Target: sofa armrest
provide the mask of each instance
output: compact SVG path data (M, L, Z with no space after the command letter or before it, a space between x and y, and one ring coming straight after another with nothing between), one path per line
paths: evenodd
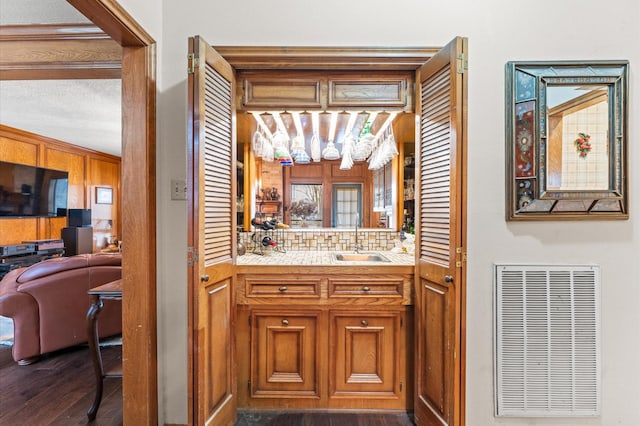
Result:
M6 291L10 283L2 281L3 292L0 296L0 315L12 319L14 327L14 336L20 335L20 339L14 339L12 351L12 355L15 361L16 361L40 355L40 345L39 314L38 305L35 299L29 294L15 291Z

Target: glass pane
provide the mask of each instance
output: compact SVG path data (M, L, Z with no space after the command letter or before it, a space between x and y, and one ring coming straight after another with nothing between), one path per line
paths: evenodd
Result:
M361 204L361 186L356 184L350 185L334 185L334 222L333 226L339 228L351 228L355 227L356 223L361 224L360 206Z
M289 210L292 228L318 228L322 227L322 184L291 184L291 204Z
M610 160L608 139L609 135L609 123L608 94L607 85L557 86L548 85L547 110L548 121L547 190L605 190L609 188L609 168Z

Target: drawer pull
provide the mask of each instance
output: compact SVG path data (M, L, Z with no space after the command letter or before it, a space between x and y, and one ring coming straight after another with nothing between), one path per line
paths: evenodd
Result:
M285 286L281 286L280 288L279 286L279 291L281 292L285 292L289 289Z
M282 325L284 326L288 326L289 325L289 321L287 319L283 319L282 321Z
M367 327L368 326L368 322L365 320L361 320L361 324L363 327Z
M369 292L370 291L370 287L366 286L361 289L365 292Z

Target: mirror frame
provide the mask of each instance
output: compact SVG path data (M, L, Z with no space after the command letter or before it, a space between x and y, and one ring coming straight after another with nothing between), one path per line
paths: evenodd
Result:
M509 61L506 66L506 221L535 220L601 220L628 219L627 180L627 129L628 61ZM549 85L557 86L596 85L606 85L608 94L608 112L609 182L606 190L552 190L547 188L547 90ZM518 146L518 127L523 125L524 120L518 117L518 106L526 102L533 102L532 112L527 119L531 125L532 143L524 150ZM518 176L516 156L522 150L531 160L532 172L526 176Z

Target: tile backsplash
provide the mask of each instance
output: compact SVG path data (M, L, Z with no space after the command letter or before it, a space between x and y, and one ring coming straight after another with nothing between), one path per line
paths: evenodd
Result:
M251 232L240 233L243 242L248 249L253 248L255 244L259 244L265 236L269 236L281 246L290 251L346 251L355 249L355 231L333 230L328 229L316 230L305 229L293 231L287 230L261 231ZM371 230L358 230L358 242L363 251L388 251L394 247L393 239L399 239L399 232Z

